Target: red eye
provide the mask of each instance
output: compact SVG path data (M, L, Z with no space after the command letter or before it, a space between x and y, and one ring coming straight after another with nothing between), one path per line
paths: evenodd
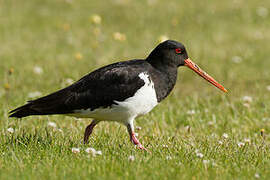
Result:
M179 48L175 49L175 52L178 54L182 53L181 52L181 50L182 49Z

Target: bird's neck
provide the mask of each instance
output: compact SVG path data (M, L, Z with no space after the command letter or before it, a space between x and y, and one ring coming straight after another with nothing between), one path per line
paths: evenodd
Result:
M155 60L151 61L156 63L152 63L148 61L151 65L153 67L152 70L152 79L154 82L156 92L158 101L159 102L166 98L172 90L176 83L177 77L177 68L176 66L172 66L167 64L163 64L162 62L154 61Z
M159 53L154 53L152 52L146 59L147 62L151 64L151 65L157 69L159 69L161 71L166 71L171 70L173 69L177 71L177 65L170 59L171 58L163 54Z

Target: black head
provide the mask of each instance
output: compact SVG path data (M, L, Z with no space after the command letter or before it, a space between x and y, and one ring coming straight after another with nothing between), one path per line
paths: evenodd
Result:
M161 71L171 72L175 74L176 76L177 72L177 67L181 66L185 66L188 67L215 86L222 90L222 91L227 92L227 90L210 76L205 72L197 65L192 61L189 58L185 48L184 45L176 41L171 40L167 40L159 44L150 54L147 58L146 61L148 61L152 66Z
M172 40L168 40L159 44L150 54L146 59L149 63L158 68L159 67L168 66L177 67L185 65L185 60L188 59L188 55L187 53L184 45L176 41Z

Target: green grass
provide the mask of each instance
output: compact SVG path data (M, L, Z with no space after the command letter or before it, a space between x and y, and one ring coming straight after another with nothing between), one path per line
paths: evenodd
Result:
M10 0L0 0L0 179L255 179L256 174L261 179L270 179L270 113L270 91L266 90L270 82L269 59L270 45L270 1L237 0L231 1L176 1L161 1L156 0L142 1L120 0L99 1L73 0L68 1L60 0L51 1L37 0L28 1ZM192 71L185 68L180 68L178 82L170 96L147 115L137 119L136 125L143 128L138 132L140 140L153 153L146 153L134 148L130 142L125 127L115 123L102 122L96 128L88 146L81 144L84 130L91 119L77 120L71 117L57 116L42 116L30 117L20 120L8 119L8 111L26 102L29 93L39 91L44 95L64 87L67 77L75 80L100 66L121 60L145 57L156 45L161 34L185 44L191 58L229 90L229 94L224 94L204 81ZM102 155L94 157L83 151L89 146L102 151ZM118 41L113 38L114 32L120 32L126 35L126 40ZM92 14L97 14L103 19L99 25L90 21ZM37 75L32 71L35 66L42 67L44 73ZM254 100L247 104L242 101L243 96L251 96ZM81 152L77 154L70 152L73 147L81 148ZM240 148L238 142L245 142L246 137L251 141ZM56 122L57 129L48 126L48 122ZM240 63L233 62L236 56L243 58ZM79 61L75 56L78 52L83 56ZM6 130L11 127L15 129L13 134ZM127 160L131 154L135 157L134 161ZM189 110L194 110L196 114L188 114ZM203 158L198 157L198 153L203 153ZM224 133L228 134L228 138L223 137ZM8 73L13 67L14 73ZM265 130L262 136L261 129Z

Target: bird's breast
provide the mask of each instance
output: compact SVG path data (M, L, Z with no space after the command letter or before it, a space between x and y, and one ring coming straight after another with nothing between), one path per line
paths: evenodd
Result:
M122 107L126 109L128 113L135 116L142 115L143 115L149 112L158 104L157 97L153 82L147 73L144 72L139 74L139 77L143 80L145 84L139 89L137 91L134 95L135 96L130 97L123 101L122 102L116 101L117 105Z

